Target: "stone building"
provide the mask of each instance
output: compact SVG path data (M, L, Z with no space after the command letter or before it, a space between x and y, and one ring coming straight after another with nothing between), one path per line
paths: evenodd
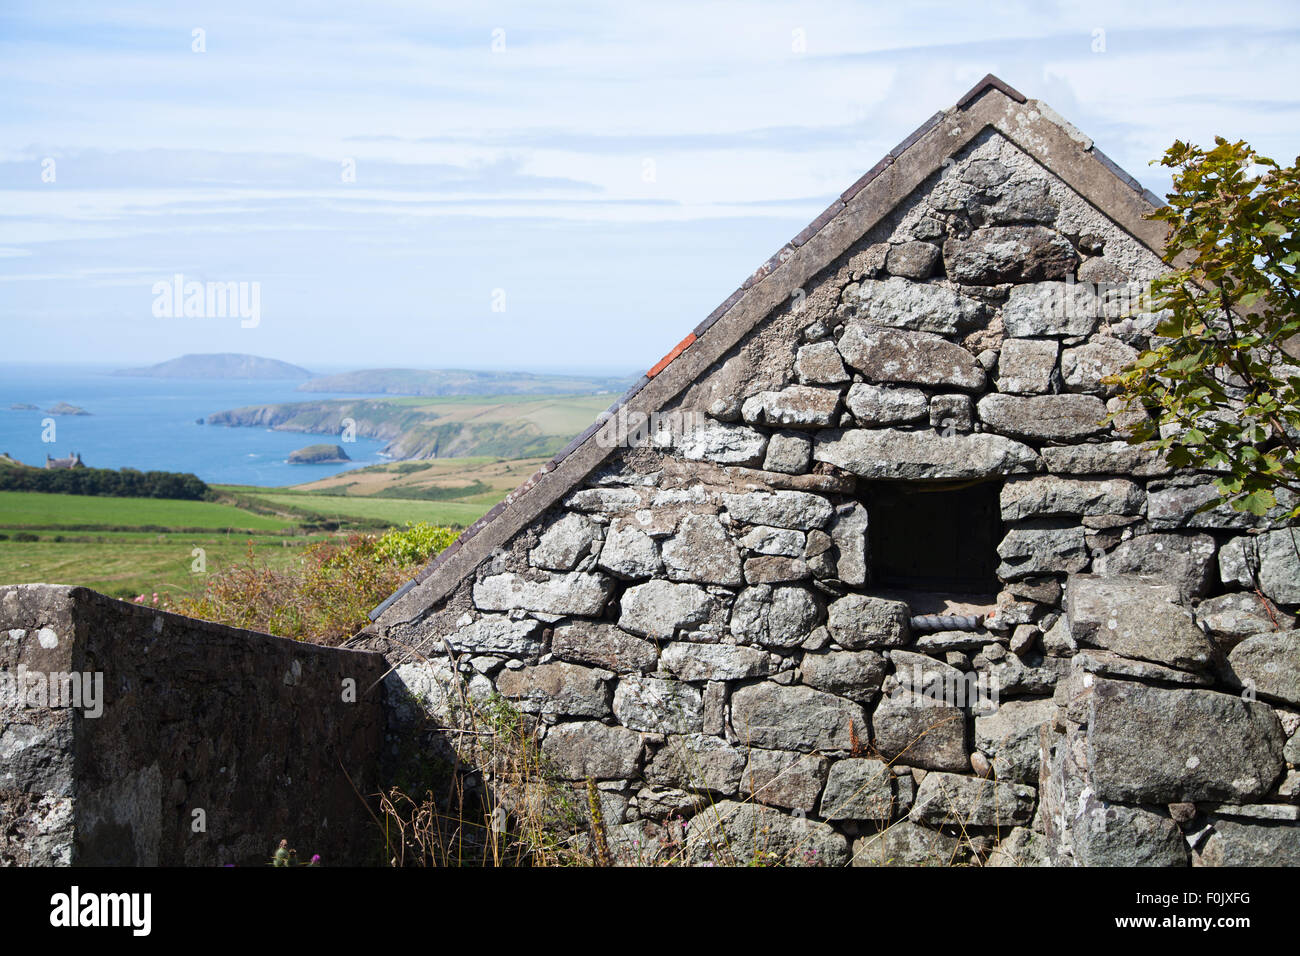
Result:
M989 77L902 142L767 262L593 425L384 604L349 649L314 647L114 601L81 588L22 585L0 588L0 863L254 863L284 835L333 862L376 862L373 818L359 797L397 782L395 765L428 764L469 741L464 716L505 697L534 724L544 758L577 794L592 787L616 860L818 864L1163 865L1300 864L1300 641L1292 628L1300 601L1300 548L1275 521L1208 505L1209 476L1179 471L1123 434L1132 423L1103 380L1149 343L1156 321L1132 295L1161 271L1163 227L1144 218L1158 202L1052 110Z
M600 419L377 610L361 643L387 654L396 676L434 718L447 721L459 694L484 700L496 691L536 718L543 752L565 778L596 781L616 852L635 846L640 860L674 840L667 821L683 819L689 857L743 863L761 853L786 862L1220 865L1299 862L1300 644L1292 627L1300 580L1292 533L1246 513L1200 507L1214 494L1207 475L1176 471L1149 449L1123 440L1132 420L1104 381L1149 343L1156 320L1133 295L1161 271L1162 225L1143 218L1160 203L1052 110L990 77L908 137L754 273Z
M44 468L48 470L69 469L83 468L86 467L82 460L79 452L73 452L70 456L63 458L53 458L47 453Z

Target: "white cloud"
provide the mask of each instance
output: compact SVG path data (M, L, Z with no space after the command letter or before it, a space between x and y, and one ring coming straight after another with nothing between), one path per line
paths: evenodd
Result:
M527 276L545 335L496 344L521 360L563 361L578 331L603 328L592 346L637 353L672 344L748 272L915 127L989 71L1056 108L1126 169L1159 191L1168 177L1148 164L1175 138L1206 142L1216 133L1243 138L1288 161L1300 130L1293 76L1300 40L1300 15L1292 3L1264 2L1242 10L1216 3L1038 2L865 4L843 0L825 2L475 5L325 0L301 18L254 0L233 0L197 15L160 2L78 3L5 12L0 37L0 191L7 247L0 251L0 319L37 315L88 316L135 310L136 300L101 293L148 262L162 273L200 269L247 277L272 272L302 279L293 301L304 316L347 307L385 309L375 347L399 340L429 295L428 275L437 274L441 298L470 311L495 272ZM579 249L581 272L624 291L659 275L637 321L608 325L609 304L565 295L573 280L555 236ZM437 330L443 355L476 355L474 324ZM334 181L343 159L356 160L356 184ZM40 183L41 159L56 158L57 182ZM190 30L206 29L207 53L190 52ZM179 325L159 347L195 345ZM377 280L384 292L369 299L353 291ZM505 53L490 50L496 27L506 30ZM1095 30L1105 30L1106 52L1092 52ZM796 29L806 41L806 53L791 48Z

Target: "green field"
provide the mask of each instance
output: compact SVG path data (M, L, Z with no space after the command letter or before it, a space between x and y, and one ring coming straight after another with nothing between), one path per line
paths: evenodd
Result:
M292 491L339 497L396 498L466 504L482 506L482 513L531 476L546 462L548 458L506 459L486 456L395 462L351 470L296 487ZM274 489L231 489L254 494L270 492Z
M0 584L38 582L83 585L116 597L159 594L161 601L202 590L206 576L245 559L251 546L257 559L277 568L298 559L306 545L359 532L376 533L414 521L461 528L469 526L546 462L546 453L523 458L486 455L401 461L345 471L300 487L213 486L217 501L195 501L0 491ZM500 396L493 398L394 398L391 405L437 406L437 417L474 428L477 434L499 426L536 436L570 434L585 426L608 396ZM195 549L202 549L206 567L204 575L192 572Z
M255 531L279 531L293 528L296 522L280 517L255 514L221 503L159 499L102 497L31 492L1 491L0 496L0 529L55 528L104 529L142 527L221 529L228 528Z
M276 568L298 559L304 546L359 531L373 533L412 521L464 527L478 519L534 466L534 462L514 463L486 459L472 464L476 476L490 469L494 477L490 491L474 495L471 500L431 500L320 493L300 489L216 486L221 500L213 502L103 497L25 492L0 492L0 584L38 582L83 585L116 597L159 594L161 602L202 589L205 577L234 562L245 562L250 546L258 560ZM370 480L416 478L429 471L455 485L469 482L441 462L411 469L391 464ZM206 572L194 574L195 549L202 549Z
M248 495L251 500L300 510L345 523L350 519L382 522L390 526L422 521L437 525L467 526L483 515L500 497L486 503L469 503L457 501L424 501L408 499L318 495L304 493L260 492Z
M194 574L195 549L201 549L206 573L213 573L232 561L244 558L250 545L258 556L272 565L294 560L300 547L329 536L305 531L293 516L259 514L224 503L51 494L34 492L0 492L0 564L0 583L56 583L84 585L114 596L127 597L156 592L166 595L201 587L202 575ZM37 537L35 541L17 540L18 535Z
M195 549L202 548L207 573L217 572L231 562L245 559L250 543L259 559L275 567L296 559L302 546L327 538L323 535L294 537L166 533L160 534L40 534L37 542L0 541L0 583L50 583L83 585L116 597L130 598L140 594L170 597L202 588L203 575L194 573Z

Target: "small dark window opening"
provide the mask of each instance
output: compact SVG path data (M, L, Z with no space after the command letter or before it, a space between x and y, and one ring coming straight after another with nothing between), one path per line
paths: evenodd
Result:
M872 584L878 586L975 594L995 594L1000 587L996 574L999 559L996 551L1002 536L999 501L1001 481L983 481L978 483L872 482L863 495L868 512L868 534Z

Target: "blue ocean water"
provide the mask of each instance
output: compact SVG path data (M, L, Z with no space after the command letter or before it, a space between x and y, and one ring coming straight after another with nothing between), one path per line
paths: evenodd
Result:
M190 472L211 483L283 486L316 480L342 471L384 461L378 454L385 442L361 438L343 445L352 463L326 465L288 464L287 454L306 445L327 441L341 444L338 434L321 436L256 428L198 425L195 420L226 409L263 403L356 397L352 395L296 392L297 381L223 381L113 377L111 367L10 365L0 364L0 450L27 464L43 465L46 454L60 458L77 451L89 467ZM44 410L62 401L89 410L90 416L49 416ZM43 442L43 419L54 418L55 442ZM36 404L37 410L10 410L14 403Z

